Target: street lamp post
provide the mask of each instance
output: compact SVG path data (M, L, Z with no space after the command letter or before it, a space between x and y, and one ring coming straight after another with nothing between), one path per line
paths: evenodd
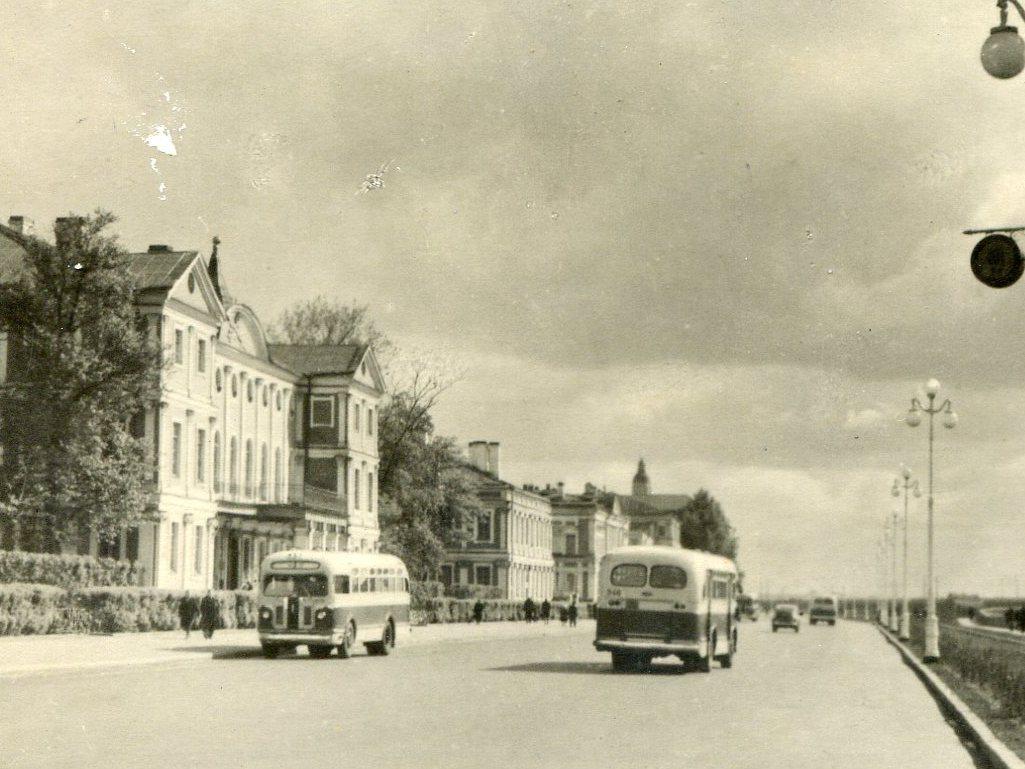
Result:
M929 415L928 467L927 578L927 596L924 662L934 662L939 660L939 630L936 612L936 598L934 568L934 506L933 483L934 415L944 413L944 427L951 429L957 425L957 416L949 399L945 400L938 408L934 405L941 384L933 378L926 383L925 390L928 400L928 407L923 406L917 398L912 398L912 404L906 418L907 424L911 427L917 427L921 422L921 412Z
M902 607L900 617L899 637L903 642L910 639L910 621L908 604L909 598L908 589L908 499L909 491L913 493L916 498L921 496L918 480L911 480L911 472L909 468L903 466L900 478L894 480L892 491L893 496L899 497L902 489L904 493L903 550L903 586Z

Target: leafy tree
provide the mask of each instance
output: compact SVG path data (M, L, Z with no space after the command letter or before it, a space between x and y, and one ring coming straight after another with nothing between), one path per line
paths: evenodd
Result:
M312 299L302 301L283 311L276 322L268 330L269 335L276 341L294 344L327 345L367 344L374 348L375 354L382 365L386 365L394 350L392 343L376 326L369 314L369 306L354 303L348 305L338 301L330 301L321 295Z
M687 548L703 550L736 559L738 548L738 543L734 532L718 501L706 489L700 489L692 498L686 507L676 513L681 525L681 544Z
M111 539L142 516L148 501L146 483L153 473L144 443L133 436L129 421L159 396L159 350L149 341L133 303L134 286L127 255L105 231L115 219L110 213L98 212L90 217L59 220L54 243L27 237L23 268L17 280L0 286L0 328L8 334L10 376L0 393L0 411L4 416L4 461L0 471L2 511L13 517L30 515L59 540L67 541L80 526L92 527L104 539Z

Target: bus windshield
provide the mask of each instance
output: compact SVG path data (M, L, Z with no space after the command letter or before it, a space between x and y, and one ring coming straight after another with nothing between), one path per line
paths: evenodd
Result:
M319 574L271 574L264 577L263 594L270 597L286 597L290 596L303 597L323 597L327 595L328 589L327 576Z

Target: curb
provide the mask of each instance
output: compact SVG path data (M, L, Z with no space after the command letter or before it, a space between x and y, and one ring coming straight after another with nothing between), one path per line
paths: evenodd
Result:
M973 739L978 749L986 758L994 769L1025 769L1025 763L992 732L982 719L978 716L937 676L922 663L910 650L885 628L877 625L877 628L886 640L899 651L905 663L913 670L933 696L938 700L943 708Z

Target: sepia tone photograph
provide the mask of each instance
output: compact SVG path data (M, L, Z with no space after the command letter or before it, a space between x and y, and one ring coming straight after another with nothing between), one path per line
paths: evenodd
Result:
M123 3L8 0L0 5L0 79L7 109L0 123L0 769L276 769L356 765L422 768L1025 769L1025 215L1025 9L1019 0L937 0L931 3L570 0L278 0Z

